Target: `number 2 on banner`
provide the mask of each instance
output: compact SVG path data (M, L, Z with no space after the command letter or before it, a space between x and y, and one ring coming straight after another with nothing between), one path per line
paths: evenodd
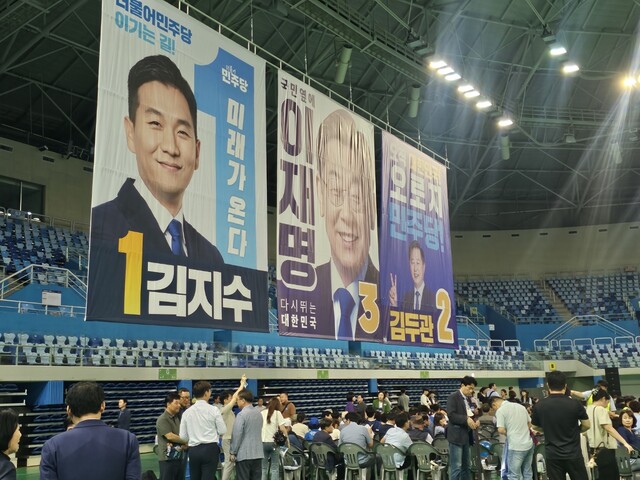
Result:
M454 334L453 329L448 326L451 319L451 301L447 290L440 288L436 294L436 305L440 312L437 324L438 338L441 343L454 343Z
M135 315L140 315L141 311L142 261L143 263L143 234L139 232L129 231L126 236L119 239L118 252L126 255L125 266L124 293L124 314Z

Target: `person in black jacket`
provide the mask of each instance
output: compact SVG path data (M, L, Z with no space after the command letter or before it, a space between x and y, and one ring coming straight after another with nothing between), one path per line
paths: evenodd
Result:
M118 406L120 411L117 421L117 428L123 429L129 431L130 431L131 419L131 411L127 407L127 399L123 398L119 400Z
M461 379L461 388L450 395L447 400L446 409L449 420L449 425L446 432L447 439L449 442L449 474L450 480L465 480L470 478L470 437L471 431L479 428L479 423L473 419L474 413L471 401L477 381L473 376L466 376Z
M0 451L3 453L0 456L0 480L16 480L16 473L14 465L9 459L9 455L18 451L21 434L19 426L17 413L10 409L0 411Z

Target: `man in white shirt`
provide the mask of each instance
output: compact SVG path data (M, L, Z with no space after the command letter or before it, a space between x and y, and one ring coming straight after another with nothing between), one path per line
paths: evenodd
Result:
M395 421L396 426L388 430L384 437L381 439L381 443L384 443L392 445L399 449L402 453L398 453L394 454L394 458L397 468L402 469L408 468L411 464L411 457L406 455L407 450L413 443L407 432L409 428L409 418L406 413L402 413L397 416Z
M220 453L218 444L220 436L226 434L226 426L219 409L208 403L211 396L211 386L209 382L199 381L193 387L193 395L197 401L190 408L183 413L180 429L180 437L188 441L189 450L188 450L191 480L214 480L217 469Z
M420 404L426 406L430 406L431 404L429 396L429 389L425 388L424 388L422 394L420 398Z
M530 433L531 422L529 416L525 407L517 403L506 401L500 397L491 397L490 402L491 410L495 415L498 432L507 436L508 449L506 463L508 466L508 480L532 480L533 476L532 463L533 458L534 446Z

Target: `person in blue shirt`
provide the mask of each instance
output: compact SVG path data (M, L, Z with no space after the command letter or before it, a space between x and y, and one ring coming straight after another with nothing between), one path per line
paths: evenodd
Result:
M311 442L320 429L320 426L319 421L317 417L311 417L308 425L310 430L305 435L304 439L307 441Z

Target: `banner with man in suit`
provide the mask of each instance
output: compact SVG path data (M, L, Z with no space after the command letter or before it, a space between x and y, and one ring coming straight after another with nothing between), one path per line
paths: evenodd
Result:
M386 253L381 257L380 292L384 321L389 324L388 342L420 346L457 347L457 328L455 318L455 308L448 209L446 167L433 159L390 134L382 131L382 182L380 236L381 251Z
M386 326L381 323L377 293L379 274L373 128L371 124L294 77L280 71L278 89L279 128L278 162L278 313L280 334L332 339L383 341Z
M265 135L265 61L164 2L153 0L103 0L94 175L93 180L87 320L267 331L266 158Z

